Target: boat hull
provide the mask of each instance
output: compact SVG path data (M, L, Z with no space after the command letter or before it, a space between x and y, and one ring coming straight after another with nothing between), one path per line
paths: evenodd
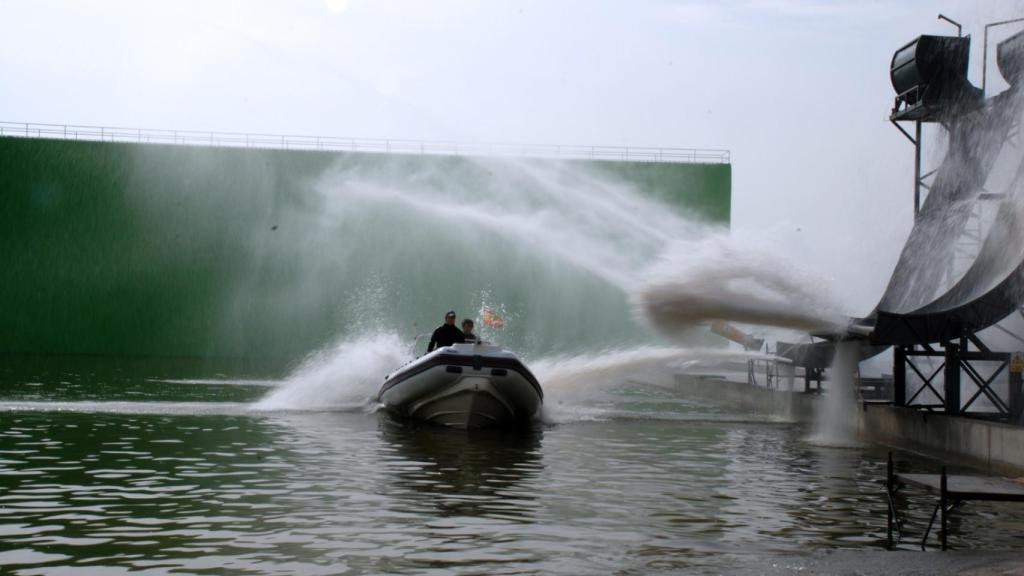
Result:
M495 347L468 344L448 347L427 355L388 376L378 396L378 400L386 410L397 415L456 428L481 428L525 425L532 421L542 405L543 393L535 377L513 354Z

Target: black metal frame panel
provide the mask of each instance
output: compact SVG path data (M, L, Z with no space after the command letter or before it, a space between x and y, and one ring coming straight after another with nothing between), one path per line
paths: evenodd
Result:
M1024 395L1020 366L1015 366L1012 353L992 351L975 335L957 342L946 342L940 351L928 345L921 347L898 346L894 348L894 394L893 401L895 405L929 410L942 409L944 413L952 415L992 416L994 413L971 410L977 400L983 396L988 399L998 412L994 415L1001 419L1018 421L1024 413ZM943 358L943 362L927 376L913 359L919 357ZM907 369L921 378L922 385L912 396L907 397ZM975 387L974 393L964 402L961 398L961 374L966 374L968 379ZM993 387L997 378L1009 369L1006 397L1001 396ZM914 402L924 390L929 390L942 403L938 404L922 404ZM998 366L986 378L976 366L976 362L997 362ZM936 384L941 373L943 384L940 391ZM975 350L969 349L973 343Z

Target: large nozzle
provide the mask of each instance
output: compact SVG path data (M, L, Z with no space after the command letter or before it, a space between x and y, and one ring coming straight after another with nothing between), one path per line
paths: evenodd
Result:
M711 328L712 332L730 340L739 343L747 350L760 350L764 343L764 339L755 337L740 330L734 326L723 321L716 320L711 323Z
M893 115L894 120L930 120L952 105L980 99L982 93L967 80L967 73L971 38L922 35L895 52L891 62L890 73L891 82L897 94Z

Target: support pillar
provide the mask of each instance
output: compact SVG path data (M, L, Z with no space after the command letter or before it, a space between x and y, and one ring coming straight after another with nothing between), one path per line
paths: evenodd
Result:
M944 391L945 414L954 415L959 414L961 405L960 392L960 359L959 352L961 347L957 344L949 341L945 346Z
M1009 418L1011 422L1022 423L1022 415L1024 415L1024 378L1022 374L1024 371L1024 359L1018 354L1014 354L1011 358L1010 363L1008 399L1009 409L1010 413Z
M922 123L919 119L915 124L915 141L914 190L914 220L917 220L920 208L921 186L921 164L922 148L921 144L922 134Z
M893 545L893 521L894 519L893 512L895 504L893 495L895 483L894 480L894 468L891 450L888 454L886 485L888 509L887 520L887 535L889 547Z
M893 356L894 360L893 369L893 405L902 407L906 405L906 349L902 346L895 346L893 350Z
M946 467L942 465L940 480L940 533L941 551L947 551L947 532L948 528L947 509L948 502L947 491L947 476Z

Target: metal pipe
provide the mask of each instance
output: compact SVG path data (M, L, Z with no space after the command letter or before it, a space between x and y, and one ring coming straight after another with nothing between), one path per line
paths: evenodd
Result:
M847 331L852 334L868 337L873 333L874 326L853 324L847 327Z
M962 37L962 28L961 24L949 18L942 14L938 14L938 19L946 21L952 24L957 27L958 31L958 37Z
M896 120L890 119L890 121L911 143L916 145L916 141L914 139Z
M921 121L917 121L915 131L915 154L914 209L914 219L916 223L918 217L920 206L921 170L921 143L922 125Z

